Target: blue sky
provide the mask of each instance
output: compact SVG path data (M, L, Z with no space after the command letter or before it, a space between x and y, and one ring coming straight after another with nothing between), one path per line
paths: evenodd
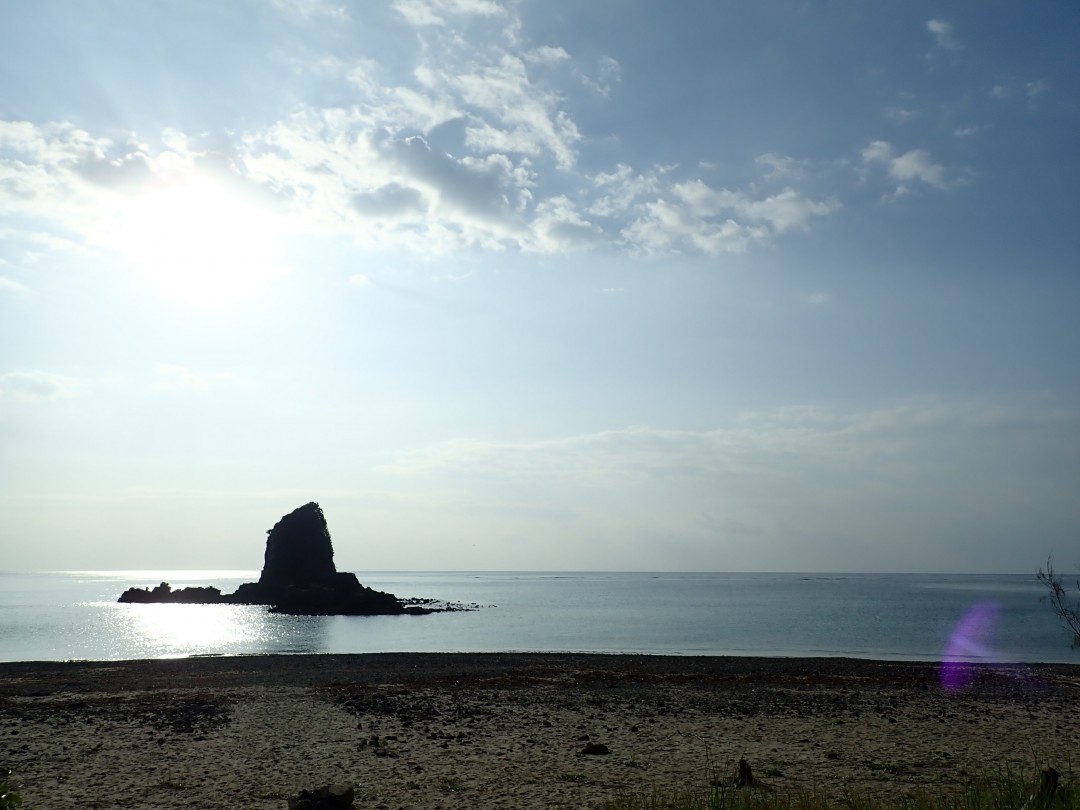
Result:
M343 569L941 571L1030 572L1052 552L1065 571L1080 565L1080 288L1076 190L1080 185L1080 13L1074 4L717 2L422 0L248 0L174 3L41 1L0 7L0 535L5 569L258 567L265 530L292 507L317 499L325 509Z

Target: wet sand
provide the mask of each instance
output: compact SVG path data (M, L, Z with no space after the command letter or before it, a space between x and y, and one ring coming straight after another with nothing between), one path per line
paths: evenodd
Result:
M1046 762L1065 770L1080 749L1080 666L970 667L961 690L946 691L936 664L854 660L532 654L387 654L179 659L158 661L0 664L0 769L10 768L28 806L36 808L280 808L301 789L342 782L356 784L356 808L488 808L595 807L620 793L707 786L712 779L729 779L741 756L751 763L755 776L777 791L850 789L884 795L923 789L935 792L1007 766L1029 774ZM588 745L605 745L608 754L583 754Z

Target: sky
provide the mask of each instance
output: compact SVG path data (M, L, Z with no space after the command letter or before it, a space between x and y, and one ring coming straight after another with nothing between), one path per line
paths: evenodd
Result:
M0 569L260 568L266 532L280 516L313 499L325 509L341 570L562 570L980 572L1033 573L1053 553L1059 571L1080 569L1080 10L1073 0L956 2L645 0L193 0L37 0L0 6Z

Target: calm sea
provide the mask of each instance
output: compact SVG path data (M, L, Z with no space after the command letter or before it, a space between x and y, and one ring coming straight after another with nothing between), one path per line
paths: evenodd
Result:
M116 571L94 572L0 573L0 661L89 659L94 660L274 653L349 653L395 651L562 651L704 655L829 656L924 660L944 658L998 662L1080 662L1033 576L600 573L372 573L360 576L364 584L405 597L414 596L486 605L482 610L421 616L377 617L297 617L276 615L254 606L122 605L114 601L126 587L169 581L174 587L214 584L226 591L258 577L255 571Z

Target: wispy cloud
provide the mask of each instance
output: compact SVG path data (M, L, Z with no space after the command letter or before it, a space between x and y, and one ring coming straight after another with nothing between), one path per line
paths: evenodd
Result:
M643 204L644 213L621 232L630 246L652 252L691 248L710 254L745 252L753 243L766 241L788 231L806 229L812 217L825 216L839 209L841 204L834 198L815 200L790 187L772 195L756 197L743 191L714 188L700 179L674 184L668 190L668 194Z
M806 161L771 152L755 158L761 182L726 185L715 169L653 165L642 168L623 162L583 173L579 166L583 146L608 134L582 132L571 97L585 85L605 95L621 81L621 67L615 58L590 56L589 72L559 43L529 44L515 5L483 0L398 0L393 5L398 26L414 35L420 46L412 70L391 69L372 59L317 55L303 69L334 85L344 102L334 107L300 106L288 117L233 136L227 154L199 146L200 137L168 129L152 144L128 134L95 135L66 123L0 122L0 146L23 157L0 157L0 180L10 192L0 198L0 209L58 223L92 244L99 240L101 216L120 195L131 194L172 172L211 171L290 210L295 228L346 234L362 246L377 249L404 249L431 256L462 250L507 250L556 253L602 248L636 253L737 253L812 229L813 222L842 209L837 193L810 189ZM902 181L944 186L943 170L921 151L888 156L889 174ZM272 0L282 10L308 18L337 15L341 5L325 0Z
M490 0L395 0L391 6L409 24L417 27L446 26L456 17L475 15L485 17L495 17L507 14L507 10L497 2Z
M941 189L949 188L955 181L948 180L945 166L936 162L927 150L915 149L898 154L889 142L882 140L875 140L862 150L861 156L864 167L882 165L891 179L896 182L895 193L898 197L910 190L910 184L915 182Z
M329 0L270 0L274 6L290 14L306 20L317 17L325 17L338 20L345 20L348 16L346 8L343 4Z
M419 489L451 496L464 510L475 501L493 509L503 502L548 502L579 510L575 522L588 521L588 537L611 534L630 545L650 536L653 527L668 536L695 536L712 547L765 541L785 550L786 566L812 565L812 558L791 562L799 544L794 537L846 538L869 553L887 540L938 548L960 527L991 542L1008 542L1017 519L1034 520L1039 509L1059 510L1072 501L1067 482L1078 473L1080 414L1037 401L1006 403L988 401L927 399L864 412L800 406L749 415L709 432L635 427L534 441L453 440L408 453L379 473L408 480ZM812 554L821 554L822 544L815 543Z
M926 22L926 29L934 36L936 46L945 50L955 50L960 47L958 42L954 36L952 23L946 19L936 18Z
M37 402L68 397L73 394L75 382L70 378L54 373L37 370L8 372L0 376L0 397L28 402Z
M157 363L154 368L154 380L153 387L156 391L165 392L190 392L206 390L210 381L204 376L197 373L182 365L166 363Z
M0 293L22 293L27 290L26 286L14 280L0 275Z

